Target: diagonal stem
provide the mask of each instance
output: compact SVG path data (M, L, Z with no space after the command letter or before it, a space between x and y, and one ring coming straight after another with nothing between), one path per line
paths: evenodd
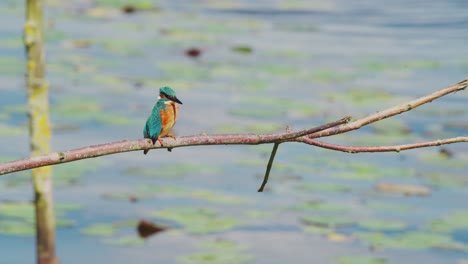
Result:
M258 190L258 192L263 192L264 188L268 181L269 176L277 150L280 143L274 143L274 144L270 157L266 170L264 177L264 179L261 186Z

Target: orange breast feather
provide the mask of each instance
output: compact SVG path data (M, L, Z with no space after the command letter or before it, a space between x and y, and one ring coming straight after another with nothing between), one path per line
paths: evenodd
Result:
M175 124L177 119L178 106L174 103L172 102L168 104L166 104L166 110L162 109L161 108L160 114L162 126L162 129L160 134L159 137L164 137L168 135L172 128Z

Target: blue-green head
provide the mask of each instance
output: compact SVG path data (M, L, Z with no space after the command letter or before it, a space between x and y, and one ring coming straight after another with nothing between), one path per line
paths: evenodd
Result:
M159 93L160 98L166 98L172 101L177 103L182 104L182 103L176 96L176 94L174 90L168 86L165 86L160 88L160 95Z

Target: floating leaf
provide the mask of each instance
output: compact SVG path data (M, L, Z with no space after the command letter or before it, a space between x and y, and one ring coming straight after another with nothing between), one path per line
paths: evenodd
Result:
M153 177L180 177L194 172L201 173L197 168L197 165L179 164L173 165L162 165L156 169L152 168L136 167L132 167L125 169L124 173L130 175L138 176ZM198 169L205 168L207 167L199 165Z
M380 183L375 186L374 189L380 192L396 193L406 195L408 196L413 195L422 196L426 196L431 194L431 189L428 188L423 186L409 185L398 184Z
M321 226L312 225L308 225L303 227L303 231L306 233L313 234L318 234L322 235L327 234L334 232L334 229L332 228Z
M211 209L201 208L167 208L163 210L156 212L153 214L155 217L162 218L175 221L184 226L187 233L192 234L203 234L221 232L229 230L237 226L240 222L236 219L233 218L219 217L217 211Z
M405 204L397 204L381 202L371 201L373 202L369 202L366 204L368 208L375 210L385 211L386 212L390 211L395 212L405 212L410 210L413 208L409 205Z
M252 53L253 49L251 47L247 46L234 46L233 48L232 46L232 51L239 53L248 54Z
M317 82L326 83L332 83L348 81L353 78L352 77L352 76L348 74L340 73L335 70L331 70L321 69L322 70L317 70L313 72L312 76L312 80Z
M399 221L381 220L376 220L371 219L367 220L363 220L359 221L358 225L363 228L375 231L386 231L401 230L406 228L407 224L403 222Z
M388 263L386 259L385 258L366 256L349 256L345 257L340 257L336 259L337 263L342 264L384 264Z
M356 222L355 221L350 219L345 219L344 217L340 216L333 216L313 215L309 215L301 217L301 221L308 225L323 227L335 228L340 227L352 225Z
M464 210L466 211L457 211L445 217L431 221L427 227L426 228L434 232L438 232L447 233L452 232L458 229L467 229L468 231L468 211Z
M403 248L408 249L427 249L436 248L448 250L468 251L468 246L462 243L454 241L450 236L441 234L413 231L415 232L409 232L392 236L388 236L381 233L356 233L354 236L370 244L374 247Z
M250 262L254 260L253 256L246 254L239 254L241 253L234 254L230 254L208 253L199 253L189 256L179 257L177 260L178 262L186 264L202 264L200 263L219 264L246 263Z
M108 245L119 246L135 246L144 244L144 239L138 237L132 236L123 236L121 237L114 237L110 239L107 239L103 240L104 243Z
M325 211L328 212L343 212L348 210L349 208L346 206L338 204L331 203L327 203L322 201L317 201L311 200L313 201L308 201L301 203L298 204L293 207L294 209L302 211L307 210Z
M428 152L423 152L419 157L420 160L424 163L429 165L442 167L447 168L465 168L468 163L468 155L456 155L452 158L450 158L445 155L441 155L440 153L432 152L426 151Z
M31 236L35 234L35 229L33 224L31 223L14 220L1 220L0 223L0 234L3 235L10 235L27 236Z
M89 226L85 228L81 229L81 232L86 235L95 236L109 236L113 235L116 231L116 230L115 226L111 223L97 223Z

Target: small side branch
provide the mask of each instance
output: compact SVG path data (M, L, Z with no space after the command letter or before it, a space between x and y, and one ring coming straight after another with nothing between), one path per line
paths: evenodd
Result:
M311 145L332 150L340 151L350 153L375 152L398 152L411 149L429 147L437 146L456 143L464 142L468 142L468 136L461 136L447 139L425 142L409 144L390 146L346 146L327 143L305 137L302 138L302 142Z
M324 137L344 133L349 131L358 129L364 126L377 121L400 114L411 110L415 108L451 93L457 92L465 89L468 85L468 79L464 79L464 80L435 92L420 98L386 109L367 116L346 124L339 126L331 128L318 132L309 135L309 138L313 138Z
M271 170L275 155L276 155L277 150L280 143L274 143L274 144L270 157L266 170L263 181L260 188L259 187L258 192L263 192L264 188L268 181L270 172Z

